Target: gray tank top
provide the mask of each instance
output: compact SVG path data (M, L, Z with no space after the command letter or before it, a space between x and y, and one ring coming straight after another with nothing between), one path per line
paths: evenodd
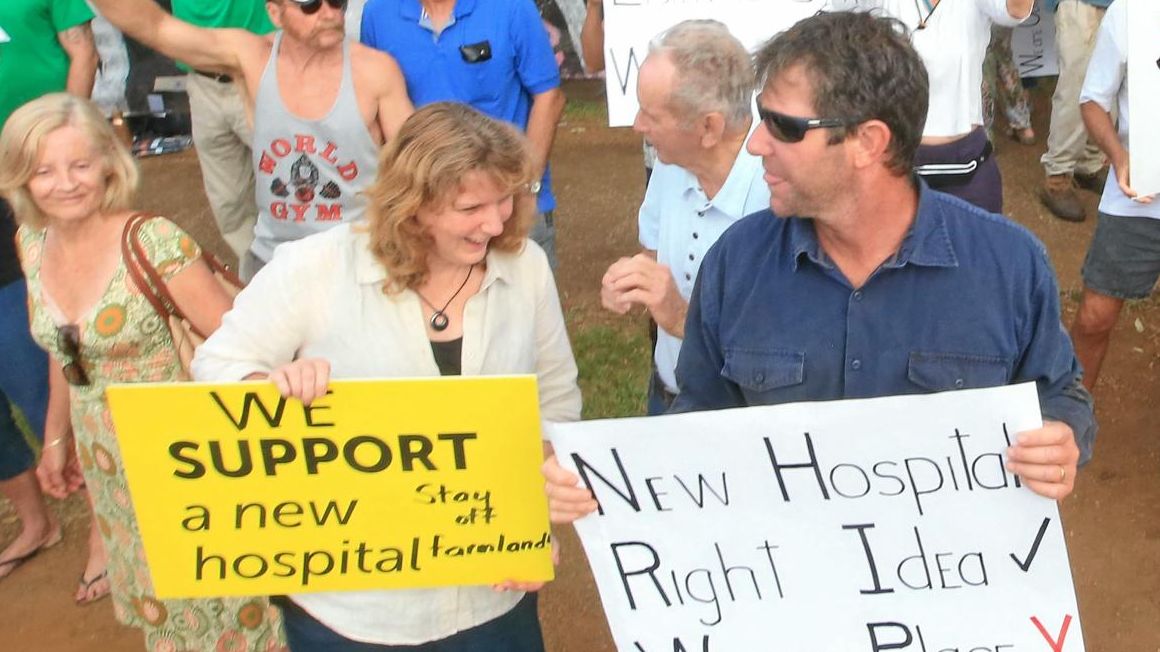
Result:
M371 185L376 175L378 148L365 125L357 103L351 67L350 42L343 44L343 78L334 103L327 115L319 120L305 120L293 114L283 105L277 79L277 62L282 35L280 31L275 38L269 61L263 73L256 98L252 156L256 179L256 197L258 217L251 251L263 261L269 261L277 245L323 231L335 225L362 219L367 201L360 193Z

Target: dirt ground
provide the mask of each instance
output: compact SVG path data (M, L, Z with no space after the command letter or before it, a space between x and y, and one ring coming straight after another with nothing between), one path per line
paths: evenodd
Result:
M1100 431L1095 460L1080 473L1075 492L1062 507L1087 650L1094 652L1160 652L1160 525L1156 507L1160 502L1160 452L1157 365L1160 360L1160 301L1154 299L1129 305L1117 328L1096 397ZM569 97L585 102L583 110L571 111L559 129L553 162L559 206L560 287L571 324L601 322L625 328L643 328L643 324L609 317L599 309L598 284L608 262L635 249L635 212L644 190L639 140L629 129L607 130L599 111L589 110L601 94L597 86L587 83L568 86ZM15 652L116 652L142 649L140 635L115 623L109 601L83 608L74 606L70 597L84 562L87 516L77 498L54 505L65 524L65 541L0 583L0 650ZM1080 266L1095 223L1070 224L1055 219L1042 208L1034 195L1043 175L1037 160L1044 146L1023 147L1001 136L998 140L1008 214L1035 232L1046 244L1056 267L1069 323L1081 291ZM544 590L541 609L549 651L558 652L601 652L613 650L599 602L579 544L570 531L561 533L563 560L557 581ZM199 241L221 253L226 249L212 230L195 156L190 152L142 161L145 177L141 207L168 215L192 230ZM1047 88L1034 91L1036 132L1046 135ZM0 506L0 542L13 536L16 524L11 513ZM1089 214L1094 215L1097 196L1084 194Z

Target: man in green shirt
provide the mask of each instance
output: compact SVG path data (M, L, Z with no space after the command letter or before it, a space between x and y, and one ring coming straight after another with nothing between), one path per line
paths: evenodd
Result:
M83 0L1 0L0 5L0 122L1 127L16 108L47 93L65 90L78 96L90 97L98 61L90 24L94 14Z
M223 238L240 260L252 244L257 213L254 186L254 173L251 158L252 126L248 121L244 101L245 94L240 92L230 75L195 70L179 63L180 67L190 72L187 83L194 141L202 173L205 192L215 219ZM262 36L275 30L267 12L265 0L172 0L172 11L177 18L201 27L243 29Z

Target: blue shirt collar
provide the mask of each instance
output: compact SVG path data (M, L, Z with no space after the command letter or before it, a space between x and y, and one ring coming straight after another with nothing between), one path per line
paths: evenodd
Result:
M931 267L958 267L958 261L949 233L943 209L943 201L938 198L938 193L931 190L923 180L917 179L919 198L917 216L897 252L882 265L887 268L898 268L910 264ZM812 219L798 218L789 218L788 233L795 271L799 266L801 258L804 254L814 263L825 268L833 268L833 264L822 249L816 235Z
M424 10L420 0L403 0L399 5L400 13L401 17L409 21L419 22ZM457 0L452 14L454 19L459 19L471 13L474 9L476 4L476 0Z

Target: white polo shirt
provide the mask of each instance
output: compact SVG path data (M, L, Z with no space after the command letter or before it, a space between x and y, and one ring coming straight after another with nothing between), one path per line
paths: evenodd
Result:
M742 217L769 208L770 192L764 180L761 159L748 153L743 146L722 187L711 200L707 197L694 175L683 168L657 161L639 213L639 239L643 248L656 251L658 262L669 266L681 295L686 301L690 298L696 277L705 254L727 228ZM675 370L682 340L658 328L658 340L654 354L659 375L668 391L677 393Z
M1080 97L1080 102L1094 102L1109 113L1119 107L1118 136L1126 150L1129 146L1129 86L1127 76L1128 38L1128 4L1137 0L1118 0L1109 7L1099 29ZM1160 199L1146 205L1135 201L1122 193L1113 170L1107 178L1099 206L1100 211L1107 214L1124 217L1144 217L1160 219Z

